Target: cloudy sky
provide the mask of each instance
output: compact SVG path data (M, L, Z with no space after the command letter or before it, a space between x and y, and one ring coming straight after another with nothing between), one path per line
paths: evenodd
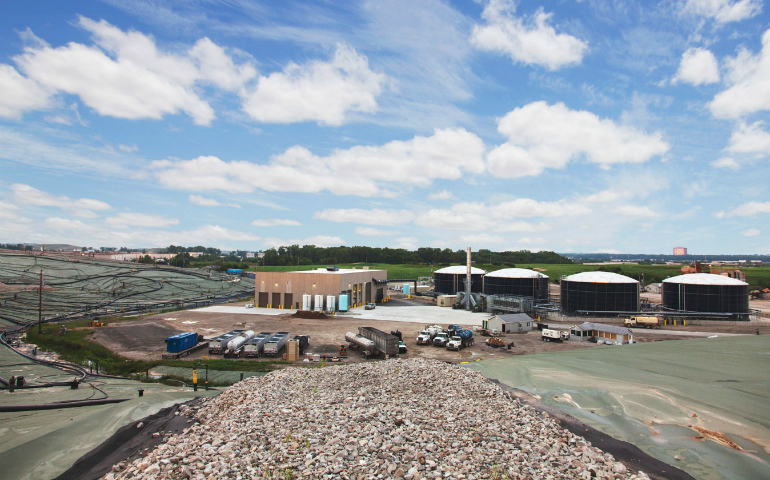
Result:
M122 0L67 2L5 2L0 13L0 242L72 243L77 245L146 247L176 244L257 250L283 244L349 245L550 250L562 252L625 252L670 253L674 246L687 246L691 253L769 253L770 244L770 8L762 0L583 1L535 2L495 1L385 0L355 2Z

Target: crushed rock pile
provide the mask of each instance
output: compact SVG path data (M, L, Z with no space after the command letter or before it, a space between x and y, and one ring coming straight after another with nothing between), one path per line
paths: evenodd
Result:
M168 435L158 447L133 463L116 465L104 479L133 478L271 478L440 479L648 479L644 473L630 474L624 465L563 428L549 416L519 402L479 374L459 366L426 359L412 359L319 368L291 368L244 380L186 413L200 421L177 435Z

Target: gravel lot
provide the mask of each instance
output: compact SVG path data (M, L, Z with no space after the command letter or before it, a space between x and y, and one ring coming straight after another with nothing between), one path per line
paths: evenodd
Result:
M628 479L649 478L643 473L630 473L625 465L562 427L549 416L525 405L479 374L454 365L428 360L394 360L382 362L315 369L287 369L241 382L188 413L199 421L181 434L167 436L164 443L133 463L116 465L104 479L129 478L406 478L475 479L479 478Z

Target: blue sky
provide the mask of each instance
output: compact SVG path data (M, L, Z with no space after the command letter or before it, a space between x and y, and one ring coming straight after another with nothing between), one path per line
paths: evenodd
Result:
M147 247L175 244L258 250L287 243L414 248L424 246L502 250L669 253L674 246L687 246L691 253L769 253L770 224L770 24L767 5L758 0L689 0L654 2L571 0L549 3L448 1L294 2L117 0L101 2L4 2L0 17L0 242L72 243L77 245Z

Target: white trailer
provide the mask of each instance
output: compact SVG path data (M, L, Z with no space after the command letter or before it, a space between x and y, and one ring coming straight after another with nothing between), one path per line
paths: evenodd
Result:
M323 303L324 299L323 295L315 295L314 310L315 311L319 312L323 311Z
M561 342L569 339L569 335L570 335L568 331L564 331L552 329L543 329L542 332L542 338L541 336L542 341Z
M254 337L255 333L251 330L246 331L242 332L228 342L224 355L226 357L240 357L244 344L249 340Z
M312 301L312 296L309 294L303 294L302 310L305 311L311 311L312 309L311 303Z
M327 295L326 311L330 313L334 313L335 311L335 296L331 295L329 295L328 297Z

